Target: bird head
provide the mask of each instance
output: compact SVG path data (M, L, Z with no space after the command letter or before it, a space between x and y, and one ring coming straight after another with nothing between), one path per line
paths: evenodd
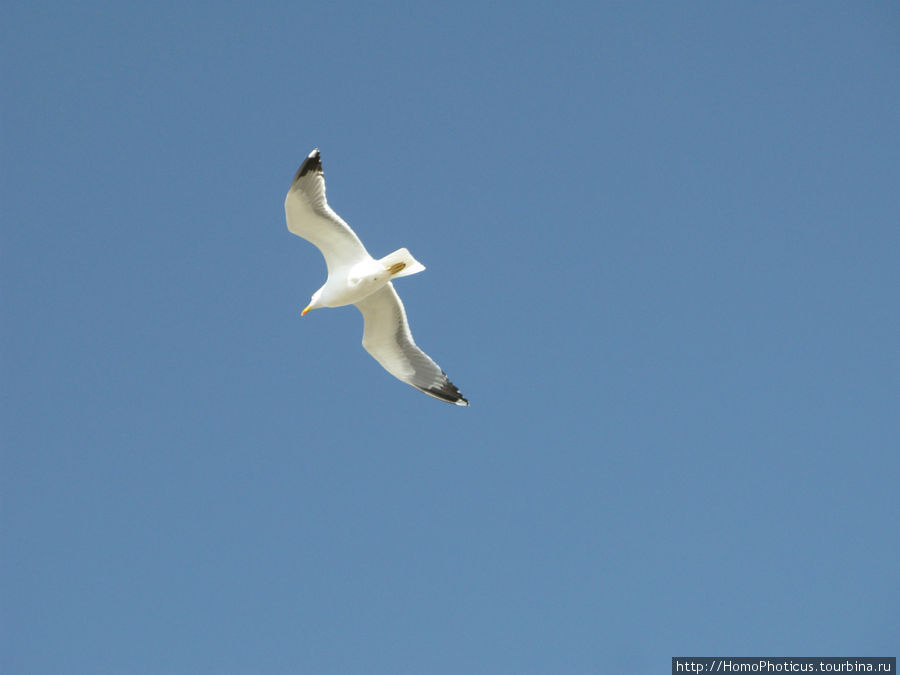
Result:
M301 312L301 317L311 310L321 307L320 300L322 291L320 289L312 295L310 302Z

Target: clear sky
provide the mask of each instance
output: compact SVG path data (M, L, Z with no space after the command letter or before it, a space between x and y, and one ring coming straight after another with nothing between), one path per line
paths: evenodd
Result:
M5 673L457 673L668 672L672 655L896 655L900 630L900 479L897 339L900 190L900 6L895 2L693 3L153 3L12 1L2 9L2 407L2 627L0 669ZM377 256L405 246L429 269L397 282L415 337L472 402L467 410L426 397L388 374L361 349L362 317L350 307L298 316L326 275L320 252L285 229L283 199L296 168L313 147L321 148L331 203Z

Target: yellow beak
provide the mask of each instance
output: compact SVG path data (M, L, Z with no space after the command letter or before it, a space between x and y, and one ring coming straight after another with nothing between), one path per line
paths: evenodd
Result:
M306 313L310 311L311 307L311 305L309 305L301 311L301 316L304 316Z

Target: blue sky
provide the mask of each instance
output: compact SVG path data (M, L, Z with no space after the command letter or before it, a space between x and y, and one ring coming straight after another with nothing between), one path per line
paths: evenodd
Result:
M6 3L2 11L2 476L2 671L8 673L251 673L667 672L673 655L896 655L900 629L897 366L898 218L900 211L900 12L896 3L221 3ZM429 270L397 281L417 342L439 362L473 405L465 410L428 398L389 376L361 348L362 319L353 307L298 315L326 274L319 251L286 231L282 201L294 171L313 146L321 148L331 203L378 256L405 245Z

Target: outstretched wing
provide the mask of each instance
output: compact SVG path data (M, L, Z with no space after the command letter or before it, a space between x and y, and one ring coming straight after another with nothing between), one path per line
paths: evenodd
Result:
M324 175L319 150L314 149L299 168L288 192L285 201L286 220L289 231L309 241L319 248L325 258L329 273L338 268L354 264L370 257L367 251L355 233L329 206L326 199Z
M416 345L410 332L404 307L391 282L356 304L364 319L363 346L389 373L427 394L457 405L467 406L468 402L436 363Z

